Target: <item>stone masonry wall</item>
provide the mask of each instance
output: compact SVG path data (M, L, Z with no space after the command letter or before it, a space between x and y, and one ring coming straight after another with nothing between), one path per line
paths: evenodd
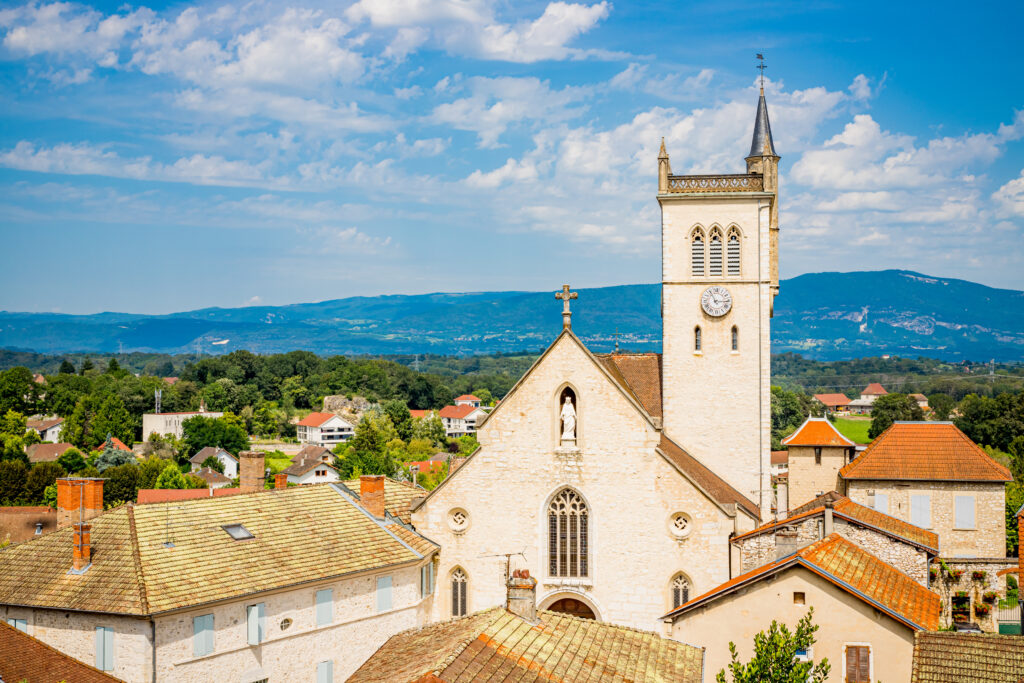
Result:
M999 577L998 573L1004 569L1017 567L1017 558L980 558L972 559L950 558L941 558L934 561L931 566L934 577L931 583L931 589L940 595L942 603L941 626L948 627L952 622L952 598L958 592L966 592L970 604L968 620L977 623L984 632L998 632L998 601L1005 598L1007 584L1005 576ZM979 616L974 609L978 604L986 604L989 609L989 615ZM994 592L998 595L992 603L984 601L985 592ZM972 577L974 571L981 571L985 573L984 578L977 580ZM945 569L947 568L952 572L959 570L963 573L958 580Z
M807 503L820 494L839 489L838 472L846 462L846 448L822 447L821 465L815 463L814 447L801 447L795 446L788 449L789 469L788 483L789 489L789 508L793 509Z

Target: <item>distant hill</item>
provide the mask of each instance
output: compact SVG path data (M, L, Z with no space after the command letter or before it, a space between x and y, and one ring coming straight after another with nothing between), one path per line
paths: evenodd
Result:
M244 349L263 354L303 349L322 354L385 354L408 353L467 354L543 349L560 330L560 306L551 292L487 292L479 293L354 297L317 303L223 309L212 308L159 316L113 313L78 315L0 312L0 346L46 353L136 351L175 353L191 352L216 353ZM871 272L805 274L782 282L772 323L773 352L796 351L812 359L831 360L881 355L926 356L952 360L1019 360L1024 358L1024 292L996 289L970 282L892 270ZM573 329L595 350L611 350L617 330L624 350L660 350L659 285L643 284L581 290L573 306Z

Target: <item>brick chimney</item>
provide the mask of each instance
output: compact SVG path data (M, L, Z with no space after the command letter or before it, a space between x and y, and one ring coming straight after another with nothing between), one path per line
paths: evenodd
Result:
M833 514L834 512L833 508L834 504L832 500L826 500L824 504L824 512L823 537L829 537L834 531L834 518Z
M81 478L68 477L57 479L57 517L58 529L82 521L88 521L103 512L103 491L104 479L94 478Z
M283 489L287 488L288 479L288 475L284 473L279 473L274 476L274 485L275 489Z
M532 623L537 623L536 588L537 580L531 577L528 570L515 570L509 580L507 595L507 609L517 615Z
M365 509L377 518L384 518L385 512L384 475L364 475L360 477L360 502Z
M246 451L239 453L240 471L240 490L243 492L252 492L264 490L264 480L265 476L264 467L264 456L262 452L256 451Z
M82 573L91 563L91 548L90 539L91 525L86 523L76 523L73 526L73 559L72 568L74 572Z

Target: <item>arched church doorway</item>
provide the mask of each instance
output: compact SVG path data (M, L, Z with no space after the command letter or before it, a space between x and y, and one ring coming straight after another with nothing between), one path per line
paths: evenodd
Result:
M576 617L594 620L596 616L593 610L586 604L574 598L560 598L546 608L549 611L564 613Z

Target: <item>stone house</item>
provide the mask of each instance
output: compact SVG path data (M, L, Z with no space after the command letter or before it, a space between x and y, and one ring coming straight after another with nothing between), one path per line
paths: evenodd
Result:
M789 517L762 526L733 538L731 542L739 557L733 564L739 569L733 573L746 572L789 555L834 533L856 544L912 578L923 586L929 587L929 564L938 554L938 539L935 533L911 525L903 521L858 504L835 492L829 492L792 511Z
M797 430L782 440L782 444L788 448L788 500L791 507L798 507L827 492L840 489L839 470L854 458L856 445L836 430L827 418L810 416Z
M832 665L832 673L851 683L871 683L878 680L905 681L910 679L915 633L939 628L939 597L913 579L842 536L835 533L784 558L740 575L665 615L674 639L705 645L705 668L711 678L730 662L729 643L735 642L742 662L753 654L753 637L768 627L773 619L792 627L813 607L815 624L819 626L813 647L799 656L815 661L826 657Z
M888 392L878 383L870 383L861 393L858 398L848 403L846 407L849 413L870 415L874 401L880 396L886 395Z
M223 467L223 475L229 479L233 479L239 476L239 462L237 457L222 448L209 446L201 449L193 456L190 458L191 468L192 472L198 472L207 458L214 457L220 462Z
M947 422L896 422L873 441L863 453L840 470L841 492L856 502L936 533L939 537L940 551L944 557L978 557L1001 558L1006 554L1005 523L1005 483L1012 480L1010 472L991 458L954 425Z
M383 477L365 477L358 492L335 483L264 491L248 482L246 454L242 454L243 486L258 490L235 495L143 505L126 505L102 512L102 480L60 479L59 506L65 526L52 533L0 552L0 618L19 620L29 635L116 677L132 681L176 681L343 680L393 634L421 623L433 600L434 557L438 547L386 512ZM262 458L254 458L250 470L262 472Z

